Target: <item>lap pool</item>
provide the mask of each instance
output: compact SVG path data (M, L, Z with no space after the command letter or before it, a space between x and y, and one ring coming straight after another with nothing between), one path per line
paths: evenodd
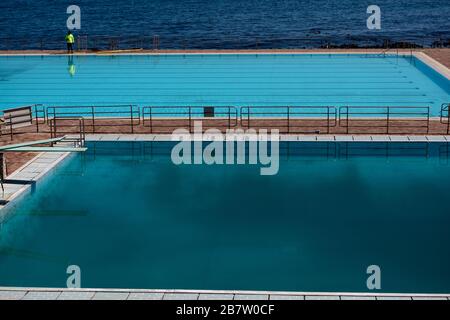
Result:
M119 55L113 56L91 55L69 57L65 56L0 56L0 110L22 105L39 104L50 106L67 106L134 104L141 106L273 106L422 106L430 107L431 116L438 116L442 104L450 102L450 81L413 56L350 54L200 54L196 55Z
M449 144L445 143L431 143L281 142L280 147L280 162L278 175L261 177L258 166L251 165L174 165L169 157L173 142L88 142L88 153L69 156L20 200L6 208L7 217L1 225L0 240L0 286L26 286L65 287L67 277L66 270L69 265L78 265L81 269L81 287L127 288L226 289L309 291L366 291L367 266L377 264L381 269L381 292L450 293L450 204L448 197L450 174Z

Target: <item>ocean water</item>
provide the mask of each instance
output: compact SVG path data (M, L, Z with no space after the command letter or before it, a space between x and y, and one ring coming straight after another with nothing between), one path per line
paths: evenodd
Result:
M160 35L162 48L252 48L256 47L271 48L301 47L311 45L320 45L322 41L298 40L304 38L330 39L337 45L350 42L364 45L368 41L372 44L382 38L388 38L394 41L409 41L430 44L442 37L448 39L450 32L450 2L446 0L380 0L375 2L364 0L279 0L142 0L80 0L75 3L81 7L81 29L76 34L120 36L129 37L133 35ZM43 44L50 48L64 47L63 40L66 28L66 9L73 2L64 0L2 0L0 4L0 38L25 38L25 40L8 43L17 49L29 48L32 40L46 39ZM366 26L367 7L372 4L380 6L382 13L382 29L378 31L369 31ZM0 47L4 48L9 44L2 40Z
M381 292L449 293L450 289L450 235L448 228L450 221L448 195L450 172L448 143L280 143L281 159L277 176L260 176L260 165L174 165L170 159L171 142L101 142L88 144L87 155L74 155L61 164L53 173L35 186L30 194L12 210L8 220L1 225L0 240L0 286L39 286L64 287L68 276L65 271L70 264L81 267L81 287L276 290L309 291L366 291L367 266L378 265L381 269Z

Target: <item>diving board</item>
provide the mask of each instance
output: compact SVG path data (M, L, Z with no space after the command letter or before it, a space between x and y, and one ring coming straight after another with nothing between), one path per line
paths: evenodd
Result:
M66 141L64 136L62 137L54 138L42 140L39 140L14 144L4 146L0 146L0 183L3 190L3 181L6 174L6 165L5 160L4 153L9 152L84 152L88 149L82 145L82 140L79 147L76 143L74 146L53 146L54 143L63 142L73 142L73 140ZM48 144L49 142L52 146L36 146L42 144Z
M63 142L65 137L60 137L56 138L41 140L39 140L3 146L0 147L0 152L83 152L88 149L85 147L64 147L60 146L42 147L37 147L34 145L50 143Z
M36 145L38 144L53 143L62 141L64 138L65 137L61 137L57 138L53 138L51 139L39 140L21 143L8 145L4 146L0 146L0 151L8 151L6 150L12 149L30 146Z
M2 150L4 152L83 152L87 150L87 148L85 147L17 147L17 148Z

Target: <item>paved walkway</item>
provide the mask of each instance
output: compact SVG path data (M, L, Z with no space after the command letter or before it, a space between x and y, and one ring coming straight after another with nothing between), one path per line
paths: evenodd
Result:
M358 293L312 293L270 292L240 291L219 291L167 290L128 290L80 289L49 289L27 288L0 288L0 300L242 300L351 300L450 300L450 294L392 294Z
M352 141L357 142L450 142L450 135L298 135L293 134L289 135L280 135L280 141L309 141L352 142ZM86 141L171 141L171 134L86 134ZM208 141L213 140L217 136L209 134L205 134L201 137L203 141Z

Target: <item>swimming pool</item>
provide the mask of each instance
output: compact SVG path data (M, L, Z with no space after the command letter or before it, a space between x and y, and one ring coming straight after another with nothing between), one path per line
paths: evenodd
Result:
M280 170L276 176L260 176L258 166L245 165L225 166L189 165L175 166L170 160L171 142L89 142L86 155L72 155L59 165L52 174L37 183L33 192L11 207L9 217L2 225L0 236L0 286L42 286L65 287L67 278L66 269L69 264L81 266L81 287L133 288L228 289L314 291L366 291L367 265L378 265L381 269L381 292L449 293L450 289L450 235L448 228L450 222L448 194L450 177L449 147L448 143L431 143L281 142Z
M68 57L64 56L0 56L0 110L12 107L31 104L84 106L93 104L98 105L135 104L141 106L288 106L430 106L432 116L439 116L441 104L450 102L450 81L415 57L408 56L351 54L204 54L200 55L124 55L108 56L96 55Z

